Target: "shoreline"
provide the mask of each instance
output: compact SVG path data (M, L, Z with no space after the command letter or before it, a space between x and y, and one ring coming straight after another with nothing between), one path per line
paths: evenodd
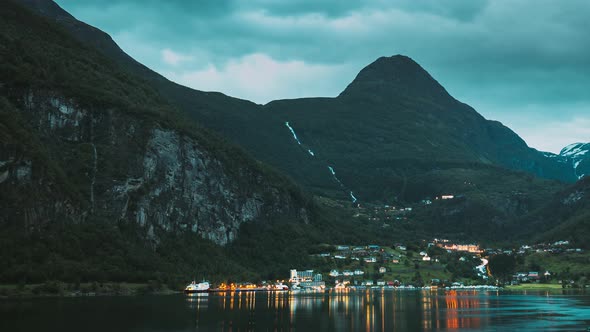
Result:
M119 283L109 282L100 283L96 282L89 283L73 284L65 283L57 281L35 284L0 284L0 299L22 299L45 298L64 298L85 297L108 296L130 296L153 295L169 295L183 293L179 290L172 290L164 285L145 283L129 283L123 282Z
M0 284L0 299L30 299L53 298L66 298L87 297L110 296L131 296L154 295L168 295L183 294L183 290L174 290L162 285L157 285L146 283L114 283L110 282L100 283L86 283L80 284L76 289L75 285L58 282L51 282L43 284L30 284L26 285L8 284ZM521 292L532 291L562 292L560 291L577 292L586 292L586 288L562 288L562 284L523 284L519 285L509 285L495 289L498 291ZM484 285L479 287L463 287L452 288L447 290L463 291L478 290L487 290ZM413 290L417 291L431 289L430 287L402 288L393 289L385 287L380 290L388 290L404 291ZM435 291L445 291L445 288L439 288ZM376 289L368 288L365 290L378 290Z
M504 289L510 291L582 291L582 292L586 291L586 288L563 287L561 284L521 284L519 285L510 285L504 286Z

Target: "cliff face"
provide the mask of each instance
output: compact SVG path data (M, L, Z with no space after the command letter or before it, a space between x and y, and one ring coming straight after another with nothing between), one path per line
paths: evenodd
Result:
M242 223L258 219L271 219L281 216L289 216L308 223L306 209L291 192L275 185L258 169L245 165L227 165L197 139L172 128L168 128L139 114L134 116L117 109L85 108L53 91L27 91L16 106L27 130L32 130L47 152L47 158L53 160L65 179L58 180L48 169L47 161L33 156L30 147L18 148L18 143L0 145L0 190L12 193L13 199L0 201L1 221L23 223L28 229L62 218L76 222L85 222L90 218L138 224L146 238L157 244L160 232L194 232L223 246L235 239ZM32 190L44 191L32 194L38 198L28 200L22 197ZM75 189L69 191L55 184L62 181Z

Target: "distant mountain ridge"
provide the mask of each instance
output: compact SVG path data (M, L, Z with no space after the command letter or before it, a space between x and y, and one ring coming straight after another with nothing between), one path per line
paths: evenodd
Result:
M590 238L590 177L585 177L574 184L556 193L547 201L543 207L538 210L528 214L513 224L509 233L513 236L524 238L532 239L537 242L561 240L568 240L583 248L590 248L590 244L587 239ZM523 224L529 227L517 227Z
M580 178L590 174L590 143L574 143L565 147L560 151L559 156L567 158L571 161L576 176Z

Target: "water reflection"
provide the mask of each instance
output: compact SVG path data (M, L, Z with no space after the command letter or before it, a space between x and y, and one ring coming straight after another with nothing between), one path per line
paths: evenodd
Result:
M559 307L570 305L571 299L537 296L533 299L525 295L527 301L521 303L509 295L490 292L466 291L400 291L374 290L350 291L345 289L326 293L297 293L279 292L273 293L235 292L220 294L201 294L187 298L188 307L196 312L197 322L202 323L206 319L206 326L223 331L248 331L258 328L266 330L288 331L295 330L317 330L392 331L465 330L494 330L499 326L515 328L524 322L542 328L572 326L571 318L561 313ZM583 313L577 312L578 319L573 325L590 323L580 319L587 313L590 318L590 312L586 306ZM541 323L530 317L541 318Z
M581 292L557 294L540 293L514 294L508 292L442 291L357 290L322 293L270 293L236 292L231 293L159 296L49 298L33 299L0 299L0 331L48 331L71 332L83 330L92 332L117 331L158 331L167 332L190 331L413 331L449 330L494 331L585 331L590 325L590 294Z

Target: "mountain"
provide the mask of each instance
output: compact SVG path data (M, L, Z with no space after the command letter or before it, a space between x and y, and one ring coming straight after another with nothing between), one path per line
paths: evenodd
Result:
M309 98L275 101L263 106L214 92L203 92L184 87L169 81L134 60L120 49L107 34L75 19L50 0L19 0L35 11L61 24L81 42L98 50L127 70L143 78L172 104L184 111L188 116L241 146L258 159L274 166L314 193L353 201L357 197L365 201L390 201L394 196L401 200L410 201L434 194L407 181L408 177L418 176L426 171L447 167L458 163L493 165L530 173L540 177L573 183L578 178L567 164L528 147L520 137L499 122L486 120L470 107L456 100L418 64L407 56L382 57L361 70L357 76L337 98ZM294 140L293 131L299 140Z
M195 90L172 82L138 62L127 54L104 32L76 19L51 0L16 0L37 13L61 25L80 42L95 49L109 58L123 69L143 79L153 87L172 105L182 110L192 119L227 138L237 145L244 147L248 152L258 159L280 168L285 165L300 164L306 153L302 151L292 144L283 124L279 123L266 112L262 111L260 105L244 100L227 96L218 92L207 92ZM291 168L288 173L308 188L314 187L338 189L329 177L318 175L326 168L312 160L307 160L305 170Z
M397 197L406 201L414 201L437 195L419 181L408 181L432 170L452 168L459 164L472 167L497 166L523 171L549 178L573 181L575 177L570 167L547 157L542 153L528 147L524 141L508 128L498 122L486 120L473 109L450 96L443 87L412 59L399 55L380 58L362 70L348 87L336 98L310 98L274 101L264 106L268 111L291 125L297 132L299 140L315 153L317 158L322 158L336 170L340 180L365 200L382 200Z
M521 232L532 223L514 223L540 209L566 186L561 181L576 181L574 155L558 156L531 150L521 138L499 122L486 120L473 109L453 98L427 71L407 56L382 57L360 71L356 78L336 98L308 98L274 101L263 106L214 92L196 91L171 82L126 55L106 33L77 20L50 0L20 0L0 3L0 212L0 280L89 280L97 275L106 280L147 280L169 275L180 277L206 271L210 275L276 279L277 273L293 267L305 268L310 261L309 252L319 243L377 243L387 245L400 239L430 238L442 233L460 239L503 240L508 229ZM351 202L381 206L392 203L417 207L394 232L383 232L381 225L351 217L359 211ZM422 209L419 202L445 194L457 197ZM32 15L22 5L43 16Z
M582 178L586 175L590 174L590 143L575 143L569 145L565 147L560 151L559 156L566 158L572 164L575 174L578 178Z
M578 247L589 248L588 240L590 237L590 177L585 177L567 188L556 193L539 209L518 220L518 225L526 225L526 227L512 227L512 234L521 239L533 240L537 242L546 241L554 242L552 241L568 240Z
M0 279L4 281L60 279L104 275L111 279L150 279L157 273L193 275L195 266L213 271L237 273L248 270L227 256L221 246L232 246L245 222L260 225L280 223L287 230L292 224L304 229L313 223L313 203L293 182L211 132L188 120L143 80L121 68L95 49L81 44L61 27L37 16L12 1L1 1L0 9L0 244L2 264ZM72 16L62 15L65 21Z

